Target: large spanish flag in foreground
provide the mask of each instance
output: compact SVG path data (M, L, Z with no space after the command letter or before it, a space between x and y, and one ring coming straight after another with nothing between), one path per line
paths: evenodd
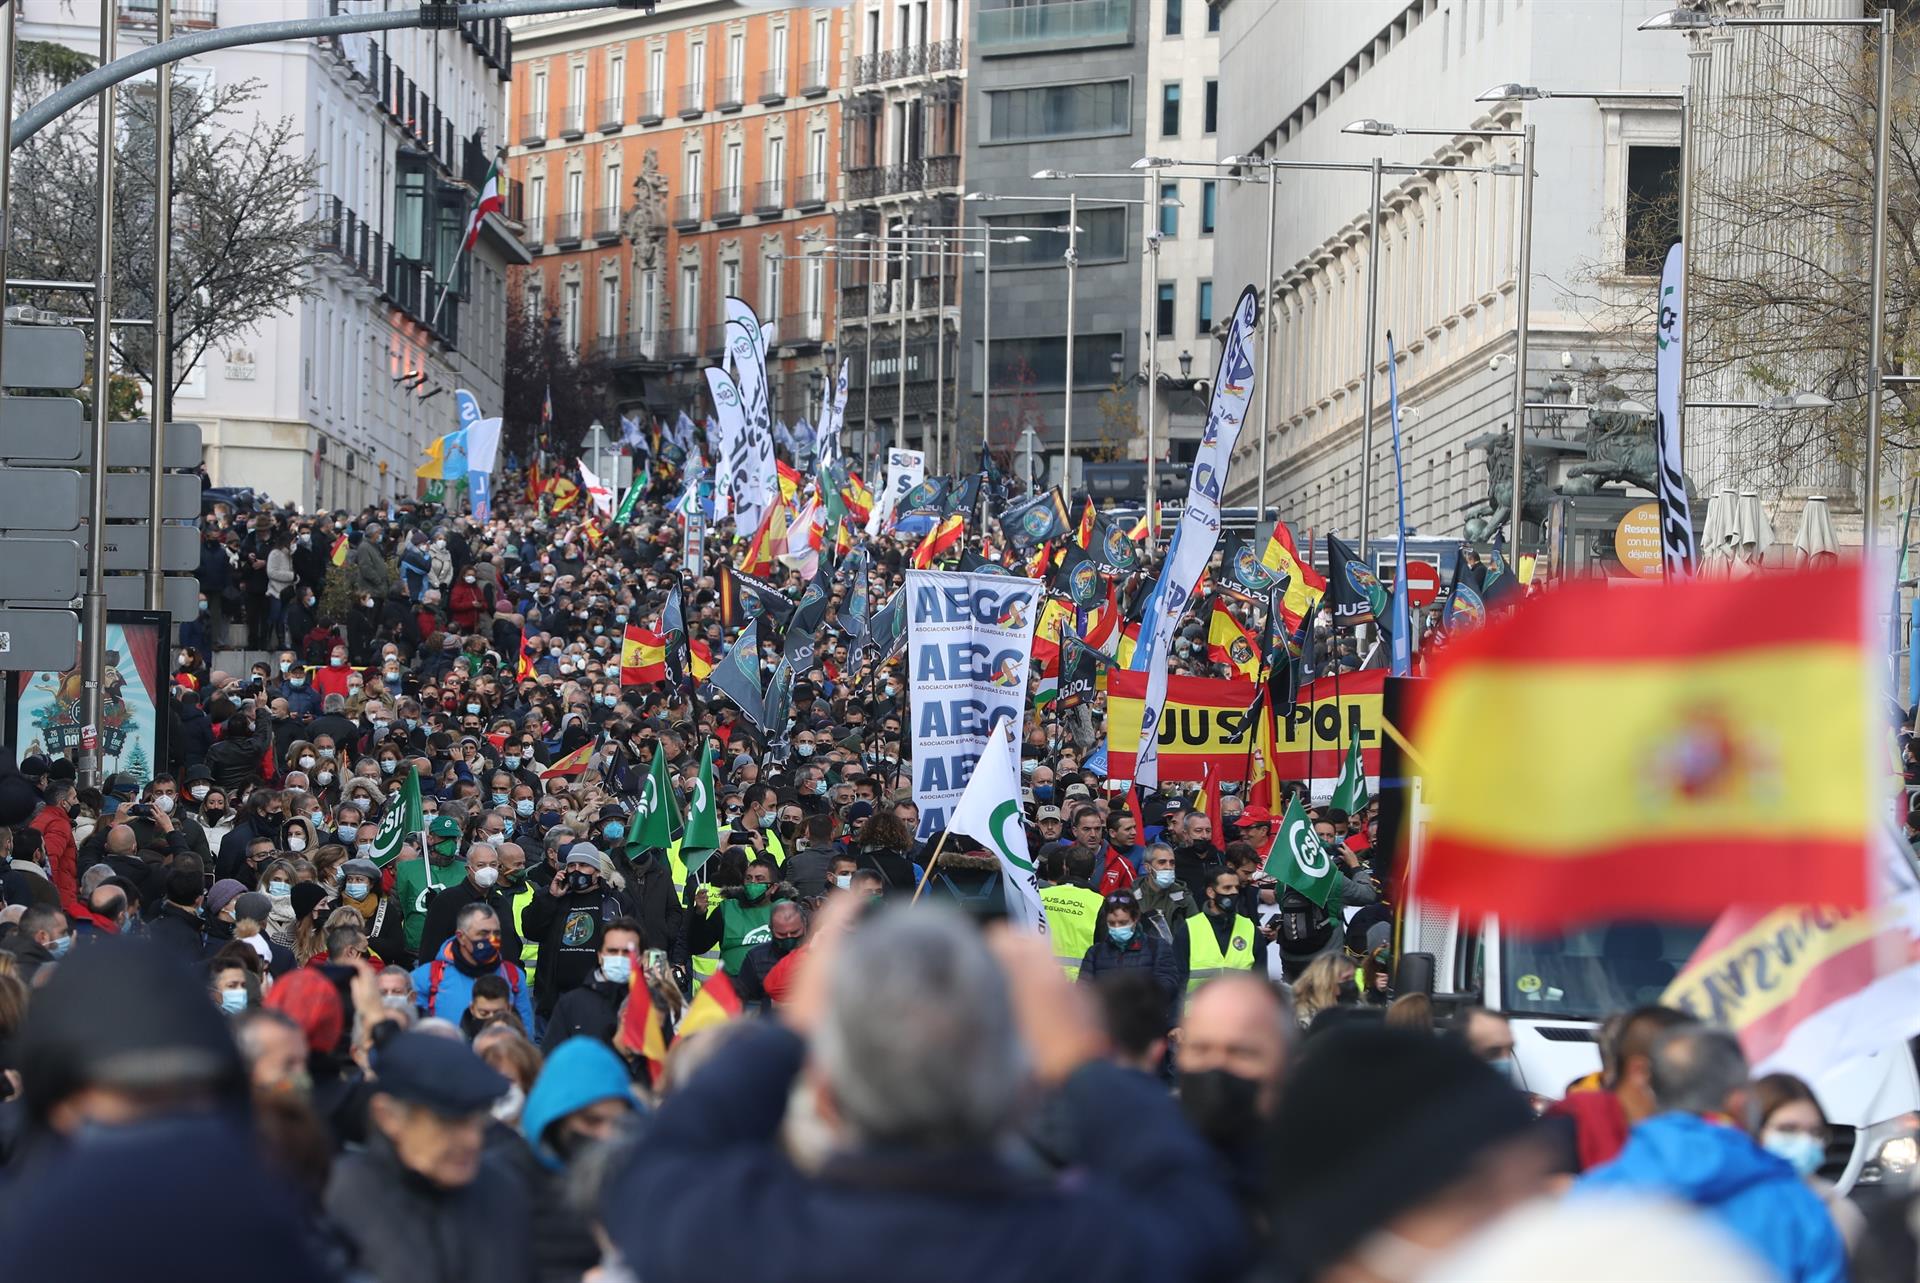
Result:
M666 676L665 659L665 638L661 635L637 625L629 624L624 627L620 667L620 681L622 685L628 685L664 681Z
M1414 875L1421 895L1526 928L1551 929L1623 916L1710 920L1734 901L1757 908L1806 903L1856 909L1866 902L1872 833L1883 812L1872 761L1874 709L1864 571L1857 565L1786 575L1620 588L1596 580L1570 584L1455 642L1438 660L1412 729L1431 807L1428 845Z

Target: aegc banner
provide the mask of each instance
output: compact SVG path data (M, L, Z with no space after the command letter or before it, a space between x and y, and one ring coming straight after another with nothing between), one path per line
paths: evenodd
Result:
M1039 581L1011 576L909 570L905 581L914 800L920 811L919 839L944 830L995 725L1010 721L1015 744L1022 742L1033 629L1044 588Z

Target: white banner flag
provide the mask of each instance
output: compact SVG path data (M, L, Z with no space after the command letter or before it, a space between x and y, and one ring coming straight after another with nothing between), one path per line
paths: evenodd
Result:
M614 497L610 488L585 465L582 461L578 466L583 482L583 486L595 510L603 516L611 516L614 510Z
M1172 539L1160 576L1143 607L1141 619L1151 621L1151 637L1135 651L1132 667L1148 673L1142 715L1142 730L1134 780L1143 787L1158 788L1158 730L1166 699L1168 667L1172 641L1197 584L1215 550L1221 528L1220 501L1230 462L1252 395L1255 376L1250 339L1258 314L1257 292L1249 285L1237 301L1220 357L1208 421L1193 465L1187 504Z
M848 361L842 359L834 384L825 390L820 424L817 430L815 444L819 470L824 474L829 465L839 460L842 452L841 439L849 391L848 378Z
M705 374L714 405L717 427L714 502L714 521L733 513L737 530L750 531L757 528L764 511L750 511L744 491L743 476L747 463L744 442L747 432L740 392L733 380L719 366L706 367Z
M1667 252L1662 274L1656 332L1656 441L1663 562L1667 578L1690 575L1698 561L1684 476L1680 434L1683 393L1684 309L1684 246L1677 241Z
M1032 636L1044 587L1038 580L1006 576L908 570L905 582L914 800L920 810L920 839L949 827L949 819L997 725L1010 724L1016 745L1022 740Z
M740 397L745 427L738 449L742 455L735 500L741 514L738 525L757 527L780 492L768 395L766 331L751 306L741 299L729 296L725 301L728 358Z
M893 510L900 499L926 478L925 457L922 451L899 449L889 449L887 453L887 475L884 490L873 506L865 528L868 535L873 536L888 528Z
M1047 935L1047 920L1025 834L1020 799L1022 783L1017 734L1011 722L1002 722L993 732L946 825L946 831L974 839L995 853L1002 873L1009 921L1026 926L1041 935Z

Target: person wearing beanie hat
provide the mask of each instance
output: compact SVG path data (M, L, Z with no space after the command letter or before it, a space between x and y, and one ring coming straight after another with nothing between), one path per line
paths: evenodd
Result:
M229 907L232 912L230 931L255 951L268 963L270 974L277 978L294 969L296 960L292 952L284 946L270 940L264 929L272 914L274 905L271 897L261 892L246 892L233 898ZM243 923L254 924L244 928Z
M1282 1283L1305 1283L1334 1278L1410 1278L1453 1244L1526 1199L1544 1192L1551 1159L1526 1098L1456 1041L1384 1026L1351 1025L1312 1040L1286 1082L1266 1141L1271 1248L1262 1255L1276 1266Z
M543 883L537 882L521 921L528 940L539 944L539 965L535 978L535 1010L542 1020L551 1014L562 993L590 982L598 968L601 936L609 922L635 916L631 898L608 883L614 868L611 858L593 843L582 841L565 848L560 869ZM646 942L652 947L671 948L673 941Z

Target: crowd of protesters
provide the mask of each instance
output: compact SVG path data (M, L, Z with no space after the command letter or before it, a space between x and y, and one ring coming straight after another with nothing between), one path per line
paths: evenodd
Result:
M1105 736L1097 704L1028 718L1021 796L1050 929L1046 942L1006 929L989 858L956 840L933 865L912 798L906 672L839 626L849 585L840 577L784 725L768 733L711 690L621 680L626 625L654 628L677 591L689 642L720 658L738 633L716 560L742 554L723 522L689 566L674 470L665 467L624 524L525 505L484 523L416 506L355 515L221 510L205 522L201 614L178 631L162 770L78 788L70 761L34 756L0 771L0 1252L20 1277L340 1280L1045 1280L1779 1279L1912 1278L1914 1248L1817 1184L1827 1125L1806 1085L1779 1076L1753 1081L1733 1039L1659 1006L1624 1012L1601 1033L1602 1071L1551 1101L1517 1088L1505 1019L1394 991L1391 887L1373 813L1316 808L1313 827L1343 873L1337 913L1298 898L1263 872L1280 817L1228 786L1221 797L1116 794L1089 761ZM709 749L723 838L703 864L635 842L636 806L660 756L682 812L694 804ZM912 543L870 539L867 598L880 603L904 580ZM695 1022L696 999L715 975L739 1001L730 1020ZM1178 672L1220 673L1190 624L1172 656ZM422 816L392 851L390 819L417 779ZM634 1037L634 1002L651 1009L657 1044ZM774 576L797 600L798 570Z

